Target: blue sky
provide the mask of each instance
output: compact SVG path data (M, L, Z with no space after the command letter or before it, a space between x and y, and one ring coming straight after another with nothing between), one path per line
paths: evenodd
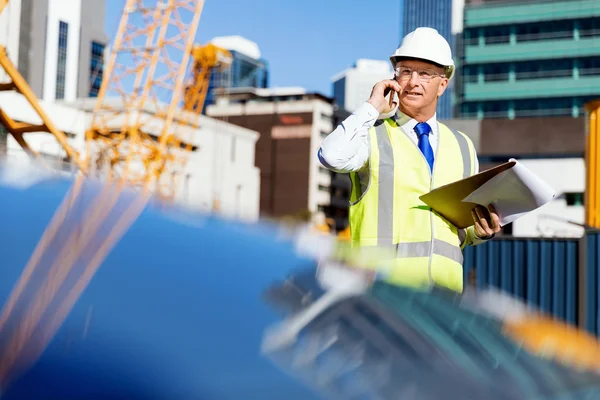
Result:
M196 36L196 43L205 43L215 36L240 35L256 42L259 46L263 57L270 63L270 86L301 86L331 96L331 77L354 63L358 58L385 59L393 52L399 43L399 0L377 0L356 2L333 0L206 0ZM112 41L117 29L125 0L108 0L105 29Z

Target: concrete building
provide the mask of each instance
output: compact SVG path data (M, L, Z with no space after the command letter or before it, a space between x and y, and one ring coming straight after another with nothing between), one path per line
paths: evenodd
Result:
M465 133L472 139L478 153L481 172L514 158L552 187L556 193L556 197L546 205L520 218L503 229L503 234L521 237L580 237L583 233L584 216L585 168L584 158L586 123L586 119L569 117L498 119L469 120L461 119L443 121L448 125Z
M330 190L331 178L328 170L321 166L317 156L322 139L333 130L333 100L317 93L308 93L301 88L250 89L240 88L216 91L216 103L208 107L206 115L258 131L261 135L256 144L256 165L261 171L260 210L262 216L269 217L297 216L309 214L319 222L323 221L327 207L330 203Z
M193 137L192 145L196 148L189 157L184 169L182 178L175 189L175 201L177 205L188 209L206 212L213 211L214 205L218 205L217 213L226 217L252 221L257 220L259 212L260 173L254 165L255 145L258 138L257 132L204 116L198 116L198 128L179 126L176 121L174 130L185 137ZM71 146L81 153L85 153L84 133L91 122L92 111L96 100L89 98L73 102L59 101L40 101L41 105L57 127L68 135ZM50 169L68 171L76 168L64 163L65 153L53 136L47 133L26 133L25 138L32 149L40 153ZM1 92L0 97L0 108L18 122L38 123L35 114L23 97L15 92ZM7 154L2 156L14 161L28 161L28 157L13 138L4 134ZM142 112L142 118L150 117L144 128L148 134L158 135L163 121L155 117L152 108L148 105ZM120 104L118 98L110 103L117 109ZM170 183L168 176L163 183Z
M267 88L269 75L267 61L262 58L259 46L254 42L243 37L239 36L224 36L215 38L210 42L215 45L230 51L233 59L230 68L220 71L216 70L211 74L207 96L205 103L205 111L207 106L214 103L214 91L218 88Z
M333 89L333 95L335 103L343 109L352 112L369 99L372 88L378 82L385 79L389 79L393 77L393 72L390 62L386 60L382 61L378 60L359 59L352 67L337 74L331 78Z
M430 27L436 29L449 43L454 53L455 49L452 31L452 18L453 0L401 0L400 10L401 14L401 19L400 40L407 34L419 27ZM453 78L450 83L443 96L439 99L437 111L437 118L441 120L446 119L450 119L454 116L452 112L453 106L453 102L455 81Z
M38 97L46 101L63 100L72 101L76 99L96 95L102 79L104 51L108 38L104 32L105 12L105 0L11 0L0 17L0 43L6 46L11 59ZM4 79L3 70L0 74L0 80Z
M589 100L600 97L600 3L596 0L549 0L527 1L501 0L467 0L464 7L463 37L461 47L461 84L457 85L460 116L464 118L510 118L549 116L579 117L583 115L583 105Z
M506 233L521 237L526 236L577 237L582 235L584 221L585 165L584 161L586 124L583 104L600 96L600 3L592 0L540 0L527 2L510 0L464 0L463 31L459 39L457 54L460 66L457 78L457 114L464 118L479 120L478 150L482 169L486 169L514 157L556 190L558 196L547 205L521 218L505 229Z

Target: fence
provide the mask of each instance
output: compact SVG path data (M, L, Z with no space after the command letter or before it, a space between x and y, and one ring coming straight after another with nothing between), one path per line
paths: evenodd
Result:
M474 283L478 287L492 286L499 288L556 317L581 327L596 335L600 334L599 313L599 301L600 233L596 231L588 231L582 239L530 238L519 238L509 237L499 238L482 245L466 248L464 266L465 279Z

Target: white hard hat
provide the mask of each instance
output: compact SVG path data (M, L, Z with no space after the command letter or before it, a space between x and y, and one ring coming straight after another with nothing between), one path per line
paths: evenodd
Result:
M450 46L446 39L435 29L427 27L420 27L409 33L404 37L400 46L390 58L393 68L396 68L397 59L403 57L420 59L432 62L440 65L446 67L446 76L449 80L453 77L455 70L454 62Z

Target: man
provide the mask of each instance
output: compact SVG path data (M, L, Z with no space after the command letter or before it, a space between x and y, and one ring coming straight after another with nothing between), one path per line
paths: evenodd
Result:
M474 225L464 231L458 229L423 203L418 197L433 189L478 173L479 166L473 144L467 136L448 127L436 120L437 99L443 94L455 70L449 43L433 28L418 28L406 36L397 50L390 58L395 71L393 79L381 81L374 86L369 100L344 121L323 142L318 154L322 164L333 171L350 174L352 185L349 214L352 245L362 250L377 249L392 249L395 258L382 261L389 282L417 286L437 285L459 292L463 290L462 249L467 245L475 245L492 238L501 229L498 216L492 206L488 208L478 206L472 212ZM388 94L398 100L392 103L386 98Z

